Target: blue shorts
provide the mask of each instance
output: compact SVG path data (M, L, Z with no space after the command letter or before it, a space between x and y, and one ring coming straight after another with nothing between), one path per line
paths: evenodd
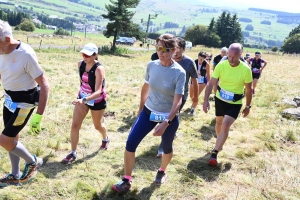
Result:
M207 86L207 77L204 77L204 82L202 83L197 83L200 84L206 84ZM191 83L192 85L192 81L191 79Z
M126 144L126 150L130 152L135 152L139 144L148 133L153 130L153 129L157 124L157 122L150 121L149 117L151 112L148 108L144 107L144 108L136 120L130 131ZM161 138L162 138L162 145L164 153L167 154L171 153L173 151L173 147L172 147L175 134L179 126L179 121L178 116L174 116L176 117L172 120L172 122L166 129L164 133ZM161 137L156 137L159 138Z

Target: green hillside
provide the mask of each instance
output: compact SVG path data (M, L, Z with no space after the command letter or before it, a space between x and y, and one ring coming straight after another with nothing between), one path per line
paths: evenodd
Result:
M151 0L141 0L141 1L137 8L135 9L136 13L133 19L134 22L139 24L144 28L146 28L146 22L149 14L153 15L158 12L158 18L150 20L155 24L152 28L160 28L159 32L161 33L165 32L163 26L165 22L171 22L178 23L180 27L186 26L186 27L198 24L208 25L212 17L217 18L225 8L219 8L208 7L195 0L184 2L180 0L165 1ZM81 0L83 1L74 0L70 1L78 1L78 3L71 2L67 0L11 0L10 3L13 3L40 13L45 13L51 15L55 15L61 18L69 17L73 17L79 20L84 20L89 23L104 26L107 24L107 20L101 19L100 15L106 12L105 9L105 4L109 3L109 0L94 1L90 0ZM276 15L266 14L255 11L247 10L239 10L226 8L226 9L232 13L237 13L239 18L249 18L253 21L250 23L241 22L242 30L245 31L245 27L249 24L254 25L254 31L249 31L250 37L245 39L249 43L253 43L260 44L258 37L266 40L283 41L288 34L297 24L285 24L277 23L277 19ZM86 15L92 15L96 17L94 21L86 19ZM262 20L267 20L271 22L271 25L260 24ZM3 7L8 7L12 9L16 9L12 6L0 4ZM181 28L173 29L178 33L180 32ZM144 24L140 23L143 18Z

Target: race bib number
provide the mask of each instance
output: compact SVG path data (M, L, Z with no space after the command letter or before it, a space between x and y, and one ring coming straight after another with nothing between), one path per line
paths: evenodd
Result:
M169 113L152 112L151 112L150 116L149 120L150 118L150 121L157 122L163 122L168 117Z
M14 113L17 108L18 103L12 101L11 97L9 95L5 94L4 93L5 99L4 106L8 109L9 109L10 112Z
M91 95L83 92L81 92L81 96L82 98L86 98ZM89 100L89 102L88 100L86 104L90 106L94 106L94 100Z
M234 93L226 91L227 90L221 89L220 92L220 97L224 100L229 101L233 101L234 95Z
M202 76L198 78L197 77L198 83L199 84L205 83L204 82L204 77Z

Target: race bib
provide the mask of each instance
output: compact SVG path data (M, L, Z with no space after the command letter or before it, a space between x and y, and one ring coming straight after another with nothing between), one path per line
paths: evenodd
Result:
M153 112L151 112L150 116L149 120L150 118L150 121L157 122L162 122L166 119L168 118L169 113Z
M260 72L259 71L259 69L255 68L253 68L252 71L256 73Z
M197 78L198 82L198 84L200 84L204 83L204 77L202 76Z
M9 109L10 112L14 113L17 108L18 103L12 101L11 97L9 95L5 94L4 93L5 98L4 105L7 109Z
M82 98L86 98L91 95L84 92L81 92L80 95ZM94 106L94 100L89 100L89 102L88 100L86 104L90 106Z
M234 93L226 91L227 90L221 89L220 92L220 97L224 100L229 101L233 101L234 95Z

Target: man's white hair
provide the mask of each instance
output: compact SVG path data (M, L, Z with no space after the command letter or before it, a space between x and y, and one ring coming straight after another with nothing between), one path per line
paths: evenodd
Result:
M0 20L0 38L3 42L5 39L5 37L12 37L12 29L8 22L7 22Z

